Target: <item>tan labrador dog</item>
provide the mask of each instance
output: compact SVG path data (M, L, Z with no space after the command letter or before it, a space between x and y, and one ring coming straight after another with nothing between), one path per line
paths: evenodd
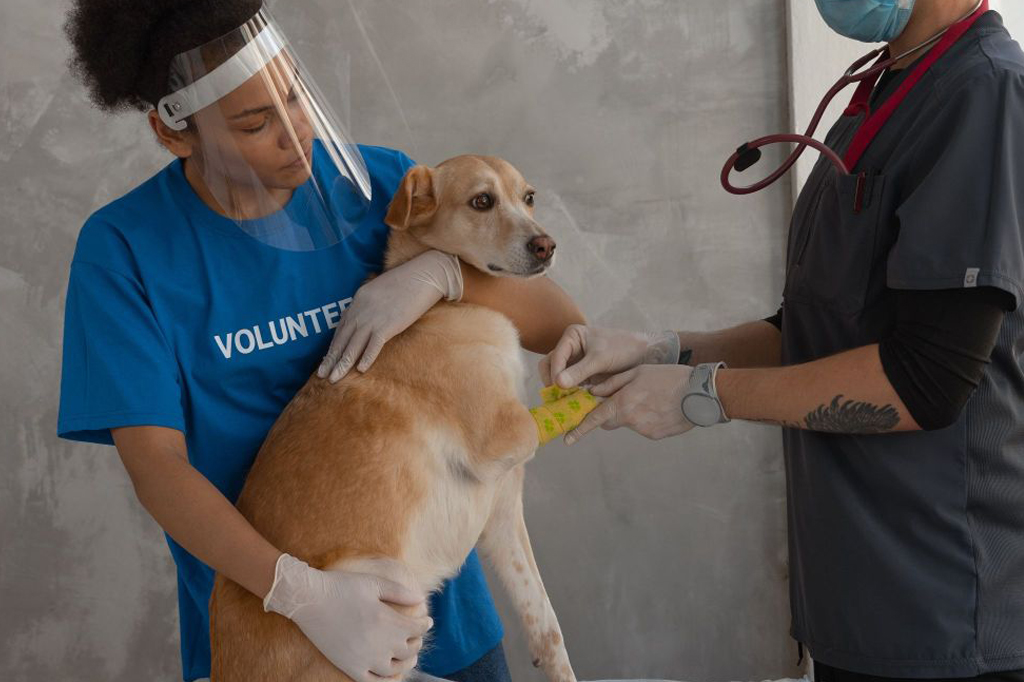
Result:
M272 544L320 569L341 569L373 573L431 592L456 573L474 545L501 579L527 632L533 661L552 682L575 682L561 632L536 565L524 521L522 505L523 467L538 447L537 426L521 400L524 375L516 329L507 318L482 306L442 302L386 346L368 374L353 372L335 386L313 376L285 409L263 444L237 503L241 512ZM494 157L459 156L433 169L418 165L406 174L384 220L392 228L384 266L388 270L431 248L451 253L482 271L499 276L534 277L551 268L555 244L533 219L533 190L511 164ZM218 574L210 605L213 682L322 682L347 680L286 617L263 611L260 599Z

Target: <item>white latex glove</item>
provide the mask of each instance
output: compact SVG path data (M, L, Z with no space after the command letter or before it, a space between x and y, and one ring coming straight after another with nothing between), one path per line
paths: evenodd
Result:
M563 388L570 388L588 383L600 383L610 375L628 370L642 364L677 364L680 354L680 343L678 335L672 331L649 333L576 325L571 325L565 331L553 351L540 361L538 370L545 386L556 383Z
M329 377L332 383L340 381L358 361L357 371L364 372L371 366L386 343L414 323L443 297L451 302L460 300L463 293L463 281L458 257L432 249L384 273L363 285L357 292L351 303L342 315L330 347L317 372L320 378Z
M589 432L598 427L609 430L625 426L650 439L657 440L684 433L693 428L682 412L681 401L686 391L693 368L685 365L642 365L611 377L590 389L592 394L606 399L584 419L578 427L566 435L565 444L571 445Z
M340 670L357 682L375 682L375 676L388 678L400 675L415 668L423 637L434 623L428 616L412 617L401 614L388 604L414 607L424 603L424 597L401 584L367 574L342 571L321 571L288 554L282 554L276 565L274 583L264 600L264 610L278 613L294 621L310 641Z

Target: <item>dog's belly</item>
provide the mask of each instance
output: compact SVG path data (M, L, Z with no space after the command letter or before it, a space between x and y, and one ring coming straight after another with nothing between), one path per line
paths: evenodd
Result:
M468 468L466 464L470 456L463 446L453 442L449 434L437 433L432 438L438 445L438 462L443 468L411 515L403 549L402 559L425 590L430 591L437 589L443 580L454 577L477 541L490 514L497 480L490 472L485 476Z
M425 479L421 494L409 516L401 546L401 560L424 591L435 591L443 581L456 575L477 542L490 515L498 486L511 469L532 455L535 446L533 421L526 419L511 427L504 404L516 404L524 417L529 414L519 402L525 373L517 336L507 319L489 310L472 306L438 306L416 328L426 336L433 329L466 329L466 336L431 342L420 336L410 349L395 343L393 361L411 357L428 357L430 366L449 369L438 375L426 395L446 397L446 410L418 410L413 429L419 449L415 455L424 465ZM514 433L511 446L507 437L494 439L495 421ZM471 337L482 335L480 342Z
M432 358L451 367L463 367L458 379L449 375L444 383L461 383L464 388L456 401L461 404L450 415L450 421L422 423L417 433L430 443L433 478L411 516L403 548L403 560L426 590L436 589L444 579L454 577L477 542L491 513L496 491L513 466L520 464L534 451L533 424L525 424L510 448L508 439L492 438L498 408L504 401L517 403L521 399L525 373L517 336L507 319L489 310L473 306L439 306L420 327L462 328L476 333L489 328L488 343L464 343L447 347ZM503 427L509 426L504 415L496 419ZM438 355L446 355L444 362Z

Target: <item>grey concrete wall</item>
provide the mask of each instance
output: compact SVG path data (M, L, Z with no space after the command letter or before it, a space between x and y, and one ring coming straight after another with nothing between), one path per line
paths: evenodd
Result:
M467 151L508 157L540 189L538 217L559 241L560 262L555 274L596 324L651 328L711 329L768 315L779 299L789 188L784 184L757 198L732 200L717 185L720 163L741 140L787 127L784 1L780 0L291 0L277 12L361 141L400 147L427 164ZM77 232L88 212L139 183L169 161L149 135L141 115L110 118L94 110L64 68L67 52L60 30L64 3L57 0L2 0L0 11L0 459L0 676L5 680L180 680L173 568L159 529L140 506L114 451L55 439L63 301L67 270ZM734 424L656 444L627 432L599 433L574 449L551 445L528 467L527 514L538 559L580 678L647 677L699 680L762 679L793 674L786 587L784 496L779 433L768 427ZM509 658L516 680L535 680L515 621L507 617Z

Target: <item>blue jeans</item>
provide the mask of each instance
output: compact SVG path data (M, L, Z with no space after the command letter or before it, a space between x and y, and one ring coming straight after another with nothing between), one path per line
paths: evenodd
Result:
M512 682L507 665L503 646L500 642L496 647L468 667L454 673L446 675L445 679L455 682Z

